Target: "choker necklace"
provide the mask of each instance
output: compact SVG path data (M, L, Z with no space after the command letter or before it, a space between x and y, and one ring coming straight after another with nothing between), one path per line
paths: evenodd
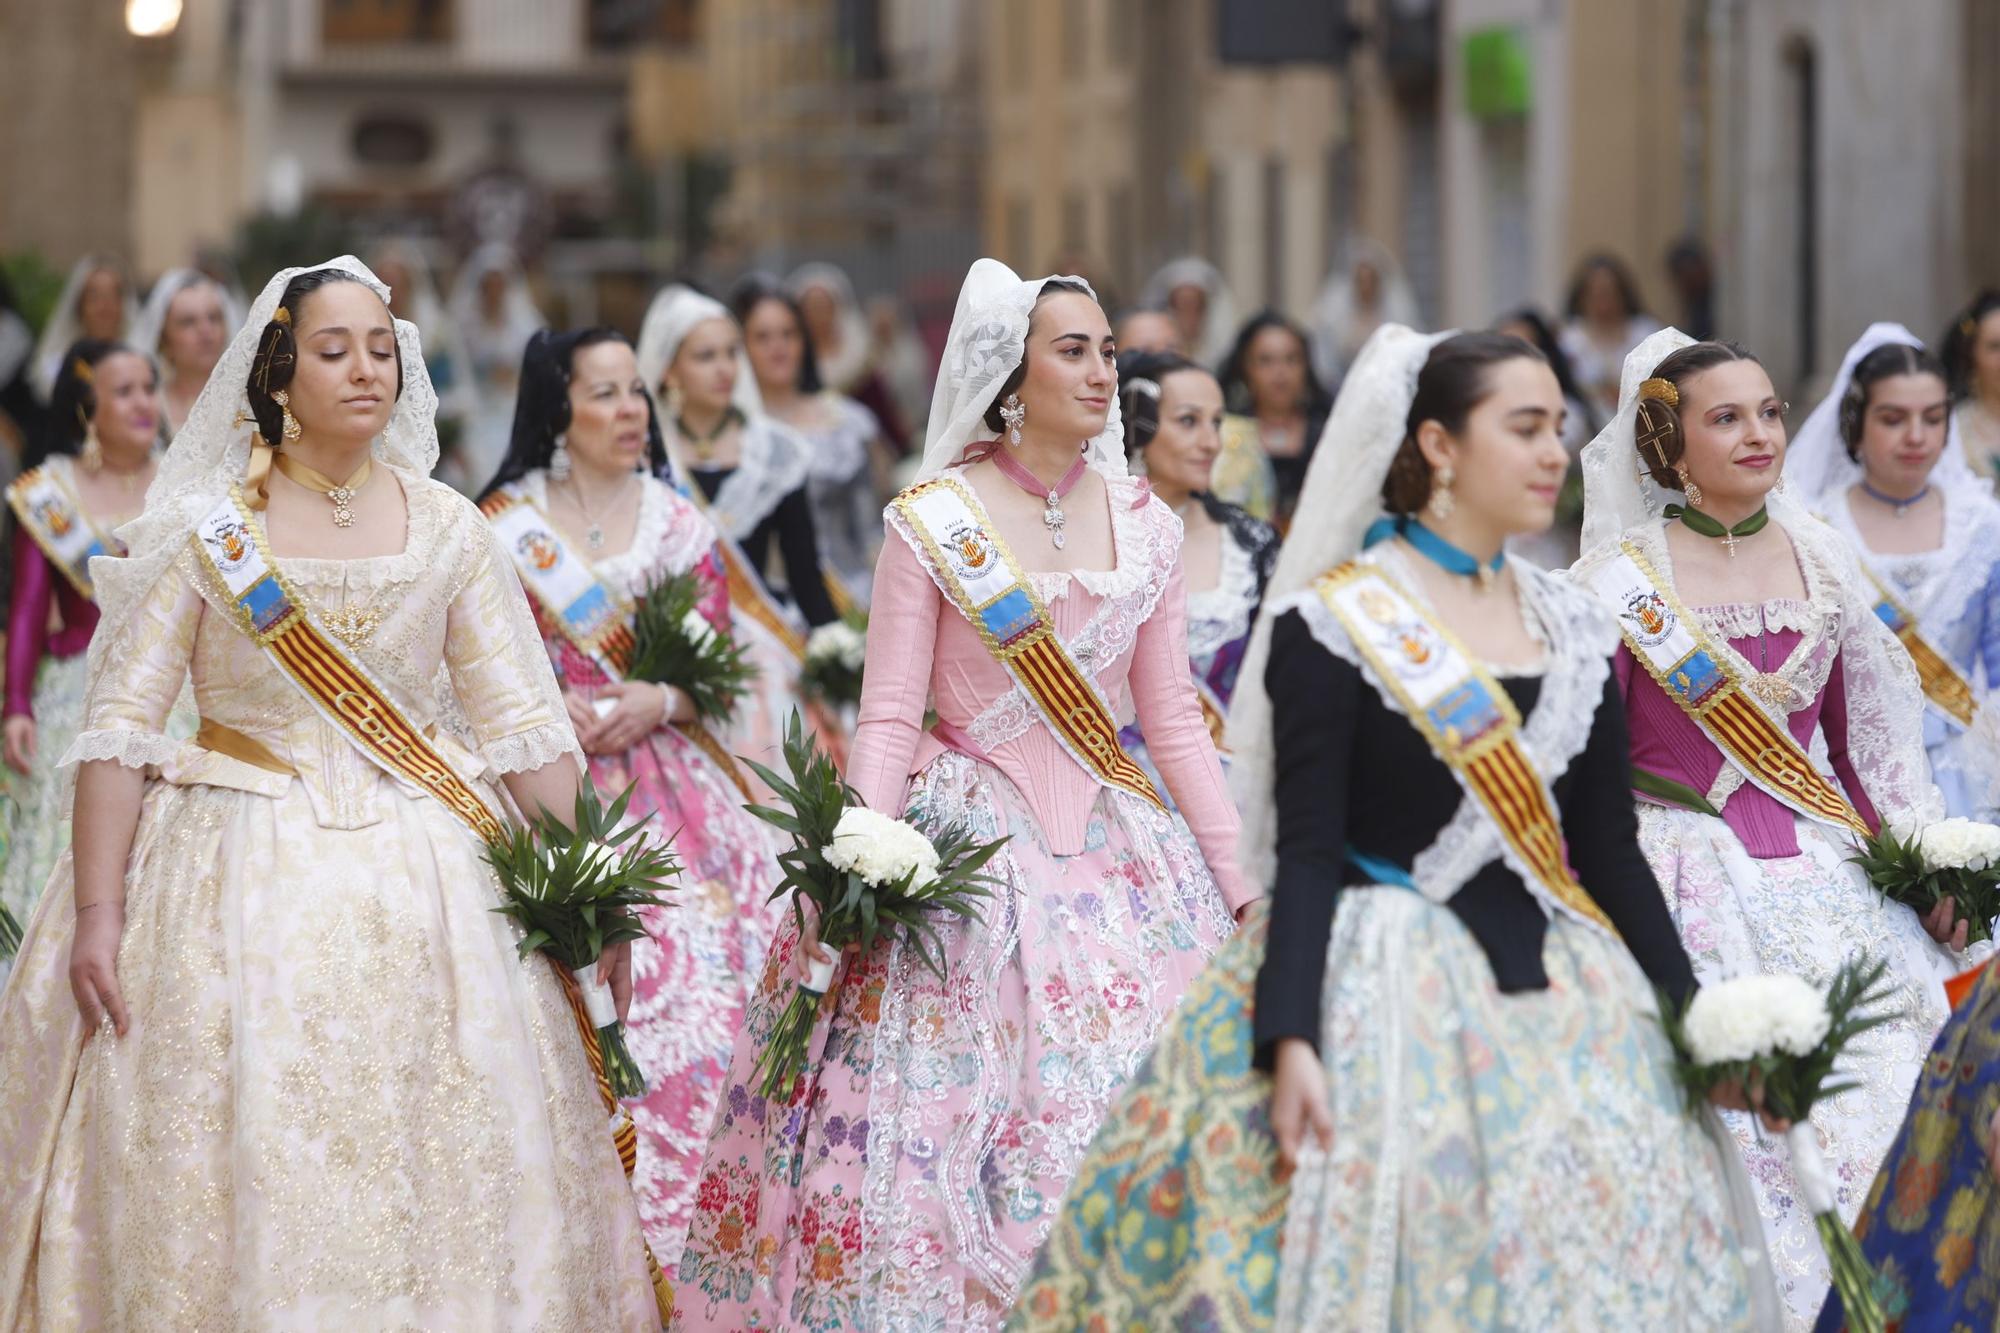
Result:
M366 458L345 482L337 482L307 465L278 451L273 461L280 472L299 485L327 496L333 507L332 522L338 529L354 526L356 516L351 506L359 490L368 480L372 471L372 459Z
M705 462L713 456L715 443L726 430L743 419L740 411L732 403L725 410L714 427L704 433L696 432L690 429L682 415L675 415L675 426L681 436L691 444L700 460Z
M1894 518L1900 519L1904 517L1906 511L1923 500L1931 492L1931 485L1928 481L1916 494L1907 498L1898 498L1874 488L1865 478L1858 483L1862 490L1871 498L1883 505L1892 508Z
M1730 557L1734 558L1739 539L1753 535L1763 529L1769 522L1768 507L1761 507L1753 514L1732 527L1727 528L1719 521L1697 509L1669 503L1664 512L1667 519L1677 519L1687 527L1703 536L1723 541Z
M1046 488L1032 472L1003 451L997 451L989 456L1001 474L1032 495L1046 495L1046 505L1043 520L1053 546L1060 551L1067 544L1064 532L1066 517L1060 506L1061 502L1074 488L1086 471L1086 459L1081 454L1060 479L1052 487Z
M1365 549L1391 537L1400 537L1419 553L1449 573L1475 579L1481 591L1491 588L1505 562L1504 552L1497 553L1489 559L1482 560L1434 533L1412 515L1379 518L1368 530L1363 543Z

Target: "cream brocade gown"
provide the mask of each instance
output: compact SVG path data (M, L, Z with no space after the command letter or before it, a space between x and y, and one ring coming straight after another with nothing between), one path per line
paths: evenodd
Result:
M66 978L74 899L70 855L60 858L0 1010L0 1329L335 1328L593 1329L658 1327L634 1207L566 999L545 961L521 961L477 838L437 800L387 779L323 719L223 612L223 592L192 548L170 568L117 644L74 754L158 767L147 786L130 862L119 974L133 1024L126 1037L84 1036ZM493 777L537 767L575 748L549 665L517 580L476 509L440 484L397 471L410 505L404 553L351 561L279 560L323 617L342 606L380 620L355 651L420 727L439 721L442 662L478 752L439 732L438 747L498 810L511 809ZM187 669L202 716L260 742L289 773L167 738L161 729Z

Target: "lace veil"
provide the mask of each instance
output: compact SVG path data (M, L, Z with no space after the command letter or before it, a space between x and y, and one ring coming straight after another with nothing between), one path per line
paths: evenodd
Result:
M1045 283L1058 280L1076 283L1096 295L1081 278L1057 276L1024 281L997 259L981 258L971 266L962 286L937 377L918 480L932 478L957 463L969 444L992 435L982 420L1005 381L1023 361L1031 313ZM1127 476L1119 395L1113 392L1105 431L1087 443L1089 465L1111 478Z
M1149 278L1142 292L1140 304L1143 308L1164 311L1169 308L1169 298L1176 288L1192 285L1202 290L1208 300L1197 346L1187 349L1190 356L1211 370L1216 370L1231 351L1239 326L1238 312L1234 296L1221 271L1207 260L1194 256L1187 256L1167 262Z
M100 269L110 269L119 273L124 284L124 313L120 337L130 339L141 315L129 275L118 261L99 255L86 255L73 266L36 344L30 367L33 385L39 398L45 403L50 397L63 355L83 333L77 309L83 286L92 273ZM154 354L152 348L141 348L149 357Z
M782 285L796 298L815 288L825 292L834 304L839 343L838 349L815 347L822 379L830 386L844 392L850 390L865 368L871 353L872 336L849 277L839 266L823 261L813 261L792 270Z
M89 648L87 672L90 691L95 691L118 644L156 583L186 547L197 523L246 474L253 426L246 388L260 338L291 280L304 273L333 268L353 274L387 303L390 293L358 259L344 255L322 264L282 270L268 282L210 375L147 492L144 511L116 533L128 548L125 557L96 556L89 566L102 618ZM401 363L401 391L384 432L372 445L375 458L420 477L428 477L437 463L436 396L423 360L420 334L414 325L398 319L394 325Z
M1418 378L1433 348L1453 333L1420 334L1400 324L1384 324L1365 342L1336 400L1304 480L1297 512L1313 519L1296 523L1281 550L1239 675L1227 726L1233 753L1229 779L1243 816L1238 858L1251 881L1268 888L1275 874L1276 840L1274 718L1263 679L1270 649L1274 606L1358 552L1369 525L1384 514L1379 491L1405 432Z
M1922 824L1942 817L1943 809L1922 743L1925 702L1918 677L1903 645L1872 611L1874 599L1847 543L1786 487L1770 493L1768 511L1798 549L1800 562L1827 572L1831 603L1822 610L1839 617L1839 655L1845 681L1850 760L1877 813L1885 820ZM1649 336L1625 358L1618 412L1583 452L1585 495L1582 556L1571 573L1580 577L1617 552L1619 542L1630 532L1652 552L1660 575L1671 583L1674 576L1658 531L1668 493L1641 472L1634 435L1639 386L1670 353L1695 341L1671 327Z
M1861 463L1849 458L1840 433L1839 409L1860 360L1881 346L1893 343L1922 348L1924 343L1901 324L1883 322L1872 324L1848 350L1830 389L1790 441L1784 468L1787 482L1805 501L1822 507L1831 504L1836 493L1845 491L1864 476ZM1957 494L1974 488L1983 496L1991 493L1973 474L1960 443L1958 419L1952 414L1946 448L1933 469L1932 481Z
M213 286L222 300L226 322L233 326L241 323L243 312L238 301L225 286L200 271L190 268L171 269L156 281L131 332L133 347L155 361L160 357L168 310L174 297L188 288L205 284Z

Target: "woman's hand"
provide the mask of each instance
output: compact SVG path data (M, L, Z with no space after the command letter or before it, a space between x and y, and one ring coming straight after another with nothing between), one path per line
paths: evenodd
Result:
M4 762L17 773L25 776L30 774L37 747L36 725L34 719L24 714L9 715L0 726L0 741L4 741Z
M1761 1083L1753 1080L1748 1089L1738 1082L1729 1082L1717 1085L1709 1091L1708 1100L1720 1109L1743 1111L1755 1111L1767 1131L1782 1135L1792 1127L1792 1122L1775 1116L1765 1107Z
M1308 1132L1323 1152L1332 1150L1334 1131L1327 1100L1325 1074L1319 1057L1309 1042L1299 1038L1281 1038L1276 1051L1270 1119L1279 1149L1279 1178L1288 1178L1296 1168Z
M598 691L599 700L615 700L617 704L600 719L592 739L584 744L585 753L596 754L618 753L628 749L648 736L662 724L666 699L666 687L643 681L609 683Z
M600 720L589 702L577 691L565 688L562 692L565 709L581 748L592 754L592 742L599 728Z
M123 904L112 902L81 905L77 913L70 957L69 980L87 1035L96 1031L107 1012L119 1037L127 1034L129 1018L116 973L116 959L124 923Z
M1966 948L1970 919L1956 919L1955 900L1948 896L1941 899L1930 912L1922 916L1921 920L1926 930L1935 941L1957 951L1962 951Z
M631 966L631 941L625 941L607 947L600 957L598 964L598 977L600 982L607 982L611 987L618 1018L622 1023L627 1018L633 994Z

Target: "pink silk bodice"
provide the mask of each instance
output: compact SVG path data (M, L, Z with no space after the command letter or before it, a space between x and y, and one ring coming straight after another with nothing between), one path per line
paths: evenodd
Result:
M99 608L54 567L34 540L16 525L13 541L13 591L9 617L6 662L5 715L33 716L34 681L43 658L68 659L87 649L99 618ZM60 610L61 628L50 630L51 605Z
M846 777L870 808L901 816L910 778L948 748L922 727L927 704L1016 786L1033 811L1050 851L1058 855L1081 854L1100 783L1068 753L962 614L941 593L893 507L873 589L864 684ZM1118 716L1128 689L1154 760L1232 911L1255 897L1235 863L1238 820L1188 672L1184 577L1179 557L1183 527L1170 510L1133 479L1108 479L1115 547L1112 571L1029 575L1069 653Z
M1848 755L1848 713L1845 680L1836 643L1821 639L1805 647L1807 654L1827 654L1830 659L1818 663L1792 662L1807 638L1798 628L1784 627L1727 637L1730 645L1750 663L1770 662L1770 670L1810 680L1823 670L1824 684L1790 710L1780 707L1793 738L1809 752L1815 727L1824 729L1829 760L1848 799L1871 827L1879 826L1877 814ZM1633 766L1679 782L1699 793L1709 794L1726 764L1721 750L1657 683L1638 666L1628 647L1620 644L1613 669L1625 696ZM1775 859L1799 854L1793 810L1746 781L1719 803L1723 818L1754 859ZM1701 608L1711 616L1733 614L1738 620L1760 607ZM1780 602L1768 605L1782 610L1799 607L1800 603Z

